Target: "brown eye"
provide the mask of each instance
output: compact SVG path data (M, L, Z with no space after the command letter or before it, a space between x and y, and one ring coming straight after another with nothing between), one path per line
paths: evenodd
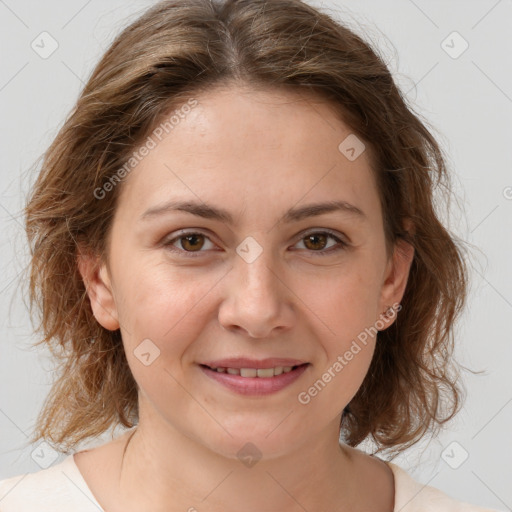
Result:
M204 235L200 234L191 234L179 238L178 240L181 240L181 247L185 250L194 252L201 249L204 244Z
M308 249L315 250L320 250L324 249L327 244L327 239L328 241L329 236L323 233L317 234L310 234L303 238L305 245Z
M300 239L300 242L304 244L308 252L313 253L318 253L314 256L320 256L333 254L348 247L348 243L343 241L339 237L328 231L318 231L307 234ZM333 240L337 242L328 246L329 239Z
M202 252L208 252L208 249L213 249L215 244L206 235L199 232L193 232L183 233L179 236L175 237L163 243L171 252L186 254L192 256L196 253L198 257ZM318 231L307 234L300 239L300 242L304 244L307 252L312 253L319 256L333 254L348 247L349 244L340 239L339 237L327 231ZM329 245L329 239L333 240L335 243ZM206 245L211 243L210 248Z
M164 246L173 252L188 254L196 253L200 254L214 247L214 244L209 240L208 236L198 232L189 232L184 233L182 232L180 236L175 237L164 242ZM210 244L209 248L207 244Z

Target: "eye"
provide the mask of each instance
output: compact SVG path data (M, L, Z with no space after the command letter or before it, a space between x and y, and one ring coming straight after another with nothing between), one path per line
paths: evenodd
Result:
M319 256L328 255L343 249L350 245L329 231L314 231L303 235L299 242L304 244L307 251ZM164 242L164 246L173 252L182 253L192 256L197 256L192 253L201 253L203 248L209 249L213 248L213 244L207 235L199 232L181 232L179 235ZM335 244L328 246L328 239L335 240ZM208 247L207 245L206 241L212 246Z
M202 252L201 250L205 245L205 240L207 240L213 245L209 238L206 235L199 232L183 232L179 235L163 243L167 247L173 252L197 253ZM176 247L176 243L178 243L179 247Z
M304 244L308 252L313 252L320 256L329 255L343 249L349 245L333 233L326 231L313 231L315 232L310 232L303 236L299 242ZM327 246L327 242L329 239L333 240L337 243L328 247L328 250L325 250Z

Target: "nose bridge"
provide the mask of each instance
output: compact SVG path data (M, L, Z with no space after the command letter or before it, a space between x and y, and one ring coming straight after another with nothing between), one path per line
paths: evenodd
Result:
M241 285L240 292L252 300L257 300L260 298L269 301L275 300L278 289L278 280L276 276L275 263L271 249L265 248L253 239L242 242L237 249L239 257L235 265L236 278L239 286Z
M285 288L281 281L274 256L271 250L265 248L249 236L237 248L237 256L231 271L228 293L221 307L219 314L219 320L226 328L236 326L242 328L254 336L260 337L267 336L274 328L289 325L292 319L285 314L287 310Z

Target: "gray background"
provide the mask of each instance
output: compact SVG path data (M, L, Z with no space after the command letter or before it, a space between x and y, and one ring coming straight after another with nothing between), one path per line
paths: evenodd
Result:
M511 337L508 321L512 315L512 277L509 267L512 242L512 83L511 56L512 0L458 1L394 0L311 2L340 18L379 49L414 108L427 119L448 154L462 211L455 203L450 218L452 230L477 248L472 272L473 280L468 307L457 332L457 355L460 361L474 370L485 370L482 375L463 374L469 394L463 411L435 441L423 442L394 460L421 482L438 488L460 500L512 511L512 442L510 436L512 420ZM41 469L41 465L64 459L64 454L54 454L44 446L29 446L26 442L51 381L51 362L45 350L30 348L35 339L23 297L21 276L28 260L23 228L22 211L28 185L34 178L37 159L51 142L72 107L87 77L118 31L155 2L115 0L30 1L0 0L0 137L2 148L0 155L0 256L3 270L0 280L0 302L3 335L0 339L0 479ZM58 49L45 60L32 49L31 44L45 30L58 42ZM470 46L454 59L464 41L449 34L456 30Z

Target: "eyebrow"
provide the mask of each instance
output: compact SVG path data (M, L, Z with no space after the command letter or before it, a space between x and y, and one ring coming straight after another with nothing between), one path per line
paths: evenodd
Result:
M192 201L170 201L161 205L153 207L147 210L141 215L140 220L146 220L169 212L178 211L186 212L204 218L220 221L230 225L234 225L234 218L227 210L203 203ZM367 219L365 213L359 208L345 201L338 200L321 203L317 203L289 209L281 218L278 222L290 223L295 222L311 217L333 212L342 212L348 214L354 218L363 220Z

